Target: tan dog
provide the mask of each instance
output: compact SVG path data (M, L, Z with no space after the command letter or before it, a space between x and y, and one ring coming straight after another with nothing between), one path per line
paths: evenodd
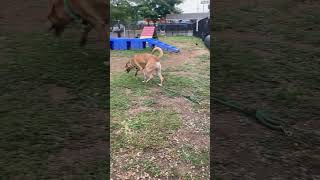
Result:
M156 47L152 50L152 54L145 53L136 55L131 59L127 62L125 66L127 73L129 73L131 69L136 68L136 71L135 76L137 75L138 71L143 71L144 75L144 81L142 82L147 82L153 78L156 73L158 75L160 79L160 83L159 86L162 86L163 84L164 79L161 73L161 66L160 59L163 55L163 52L161 48L157 47ZM152 55L156 51L159 51L159 56Z
M55 30L55 34L58 36L62 33L68 24L75 20L80 20L84 28L83 29L80 45L83 46L86 44L88 34L93 27L98 32L99 38L105 42L107 42L107 38L109 32L107 28L109 25L109 16L110 8L108 0L49 0L49 9L48 18L51 23L51 27L49 29L50 32L53 28Z

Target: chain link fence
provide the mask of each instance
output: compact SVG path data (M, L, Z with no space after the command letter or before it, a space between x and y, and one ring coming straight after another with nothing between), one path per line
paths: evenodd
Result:
M171 36L195 36L200 38L203 39L208 35L210 34L210 20L209 18L205 18L199 21L198 22L198 27L197 29L197 24L195 22L185 23L158 23L155 25L152 23L150 23L150 26L156 26L156 30L158 35ZM115 21L111 23L110 29L110 33L111 37L120 37L135 38L139 38L143 29L144 26L148 26L148 24L142 23L130 23L118 21Z
M112 22L110 28L110 33L111 37L122 37L133 38L140 37L140 35L144 26L143 24L131 23L129 23L117 21L118 22Z

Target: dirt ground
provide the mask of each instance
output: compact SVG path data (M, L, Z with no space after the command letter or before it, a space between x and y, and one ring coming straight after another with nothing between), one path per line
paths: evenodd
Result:
M201 105L198 105L179 95L170 95L162 88L156 85L157 77L152 82L147 84L142 84L142 76L141 71L136 78L133 71L128 74L124 71L124 65L134 54L143 52L137 51L111 51L111 92L113 95L111 101L111 138L112 156L111 178L116 179L203 179L209 179L209 144L210 140L209 131L210 124L209 95L209 52L204 46L200 39L192 37L167 37L160 40L181 48L181 52L177 54L173 53L166 53L161 62L162 66L163 74L165 78L164 87L172 89L179 89L180 93L193 94L205 100L200 100ZM152 125L152 129L144 128L145 135L135 137L138 130L131 126L131 122L136 120L135 125L139 127L148 126L143 122L155 119L160 122ZM120 106L120 97L126 99L125 103L130 105L121 112L118 108L113 109L113 106ZM161 122L163 117L169 124L175 122L179 124L177 128L168 128ZM157 129L164 129L166 128L169 134L163 132L158 134ZM151 112L161 112L154 116ZM158 137L162 137L156 142L152 142ZM206 85L197 84L198 80ZM118 98L114 92L120 93ZM155 133L157 137L150 138ZM139 138L139 143L133 143ZM205 92L204 94L200 93L200 90ZM151 115L145 116L143 115L151 113ZM190 81L195 84L190 85ZM200 43L197 47L196 42ZM179 115L177 117L171 114ZM198 73L202 70L202 74Z
M215 178L224 180L235 179L258 180L262 179L315 180L320 179L319 169L320 165L320 148L319 134L312 132L319 130L319 78L319 32L319 21L314 17L318 17L320 4L316 1L296 1L292 0L270 1L250 0L237 3L225 0L214 3L213 39L213 60L212 67L214 74L213 89L214 95L238 102L244 107L268 109L272 114L281 118L294 127L303 129L308 131L304 133L294 131L292 136L286 136L281 132L271 130L259 124L253 119L217 103L213 103L213 111L212 162Z

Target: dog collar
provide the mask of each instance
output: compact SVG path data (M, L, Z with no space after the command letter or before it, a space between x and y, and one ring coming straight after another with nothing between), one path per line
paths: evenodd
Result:
M79 20L81 20L81 16L72 9L71 5L70 0L64 0L64 8L65 10L68 14L70 16L74 19Z

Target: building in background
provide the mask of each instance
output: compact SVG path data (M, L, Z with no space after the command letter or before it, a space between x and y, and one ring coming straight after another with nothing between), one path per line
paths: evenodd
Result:
M170 22L173 23L190 22L194 23L202 19L206 18L210 16L210 13L208 12L204 13L190 13L174 14L169 14L166 16L166 20L169 24Z
M210 17L210 13L208 12L204 13L191 13L173 14L168 14L166 17L166 22L169 23L182 23L193 24L192 30L194 34L195 33L198 32L199 28L199 21L205 19L209 19Z

